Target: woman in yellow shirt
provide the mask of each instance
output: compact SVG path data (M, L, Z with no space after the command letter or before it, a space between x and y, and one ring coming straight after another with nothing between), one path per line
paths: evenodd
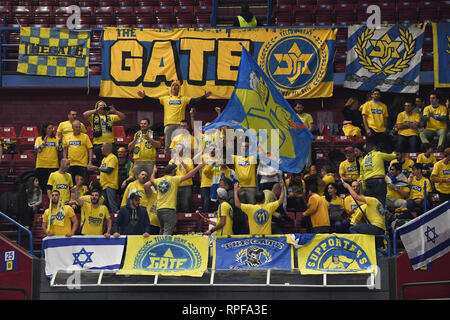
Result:
M332 230L335 230L335 226L336 222L344 220L344 199L340 197L337 193L338 188L336 182L328 184L324 193L324 197L328 204L328 211L330 219Z

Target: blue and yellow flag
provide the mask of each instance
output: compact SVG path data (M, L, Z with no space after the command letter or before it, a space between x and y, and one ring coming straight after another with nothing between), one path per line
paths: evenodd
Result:
M245 48L242 48L242 53L236 85L231 97L223 112L209 125L204 128L204 131L224 126L245 130L254 129L258 135L261 129L267 130L267 150L271 150L272 140L271 129L278 130L277 134L279 149L279 167L280 171L297 173L303 169L308 155L313 136L289 104Z
M312 237L308 237L307 241L301 241L298 251L298 266L301 274L316 274L355 273L376 273L376 266L377 264L375 246L375 236L371 235L353 234L317 234ZM301 238L305 235L299 235Z
M450 23L432 23L433 35L434 77L434 87L450 87L450 71L449 73L450 65Z
M177 236L149 236L147 239L142 236L127 236L127 244L126 255L123 267L118 273L124 275L160 275L201 277L207 268L209 248L209 238L199 235L181 235Z
M285 235L281 236L269 236L261 237L236 235L228 237L216 237L213 243L213 269L219 270L260 269L277 269L292 270L294 267L294 254L293 247L287 243L287 239Z
M89 31L80 31L64 29L28 27L24 27L20 29L20 39L17 72L32 75L39 75L65 77L86 77L88 72L90 37Z
M202 96L206 91L212 92L210 99L229 99L235 86L240 60L241 45L249 50L263 70L286 99L330 97L333 93L333 59L335 51L335 32L331 29L295 28L275 28L199 29L195 28L181 29L160 29L120 28L109 27L104 29L102 43L102 73L100 91L100 96L113 97L138 98L137 92L145 90L146 94L153 97L167 96L172 81L179 81L181 85L181 94L192 97Z

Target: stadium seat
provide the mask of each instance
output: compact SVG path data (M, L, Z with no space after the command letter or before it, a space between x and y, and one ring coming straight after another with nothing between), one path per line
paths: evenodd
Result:
M326 23L330 24L330 23L334 22L334 8L332 5L326 4L315 5L315 11L316 23Z
M14 155L12 154L2 154L1 159L2 157L2 161L0 163L0 177L4 177L4 176L8 175L13 168L13 163L14 165L13 159Z
M119 0L118 2L118 6L121 7L132 7L136 6L136 1L134 0Z
M119 145L121 145L128 144L129 142L127 137L123 126L113 126L113 131L115 139L115 143Z
M38 137L39 133L38 128L35 126L23 126L20 131L18 139L19 145L19 146L24 145L34 145L35 141L35 138Z
M175 23L174 18L174 7L172 6L162 6L160 7L155 7L155 16L157 24L163 24L170 25L174 23Z
M193 213L178 213L177 222L176 224L174 233L177 234L182 234L195 233L200 232L201 217L197 214Z
M340 24L351 24L356 21L355 8L353 4L345 3L341 3L336 5L335 10L336 22Z
M158 3L159 1L159 6L176 6L178 5L176 0L159 0Z
M194 8L191 6L177 6L179 7L175 7L174 11L176 19L178 24L190 24L193 22L194 14Z
M195 17L197 24L202 24L206 26L209 26L210 24L210 19L212 12L212 6L208 5L200 5L196 7L194 7L195 15Z
M138 0L138 5L141 6L158 6L159 4L158 0Z
M97 1L95 0L80 0L82 1L78 1L78 5L80 6L95 7L97 6ZM72 4L74 4L73 1Z
M439 15L440 21L448 22L448 20L450 16L450 1L448 0L444 1L440 1L439 4ZM435 20L434 18L433 20Z
M9 142L15 140L17 137L15 127L10 127L12 126L7 127L7 126L5 127L0 127L0 140L7 142Z
M196 6L197 4L195 0L179 0L178 3L179 6Z
M58 4L58 0L39 0L35 3L39 6L57 6Z
M382 24L384 20L390 23L396 23L398 17L395 3L387 2L382 2L378 4L382 13L381 16Z
M401 1L397 4L398 18L399 22L407 20L408 21L417 21L417 6L415 2L411 1L405 2L407 1Z
M312 5L304 4L303 4L296 6L294 9L294 19L295 23L305 22L313 22L315 21L314 16L315 15L310 13L313 12L314 8Z
M115 6L117 5L116 0L98 0L97 5L98 7L102 7Z
M282 23L286 24L287 23L291 23L293 19L293 10L292 6L288 5L279 5L274 8L274 12L273 16L277 24Z
M154 12L154 8L151 6L140 6L135 8L136 21L137 25L142 24L153 24L155 21Z
M423 22L427 20L435 20L438 16L439 12L437 4L431 1L421 1L417 3L418 19L419 22Z

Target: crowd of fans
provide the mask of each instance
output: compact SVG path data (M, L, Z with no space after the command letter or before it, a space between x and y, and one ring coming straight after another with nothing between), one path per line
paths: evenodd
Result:
M421 98L403 103L404 111L398 110L392 122L393 110L380 101L381 93L376 89L372 91L367 102L360 105L356 98L349 98L343 110L344 120L342 130L346 136L366 135L366 143L345 147L345 160L340 163L338 173L326 166L318 169L311 161L311 150L303 172L286 174L249 155L249 141L245 139L240 153L236 152L229 164L219 163L209 151L219 139L225 140L225 131L219 130L212 136L194 137L189 132L189 124L185 117L186 106L207 99L209 93L194 99L180 95L179 84L173 83L169 96L158 99L150 98L143 92L139 95L151 104L162 104L164 108L164 140L160 140L148 119L139 119L140 130L134 133L128 146L115 146L113 126L127 115L99 100L94 108L82 114L93 130L92 142L83 123L77 119L77 111L68 111L68 120L60 123L55 134L53 123L42 124L41 134L35 141L36 170L27 187L28 205L31 213L37 213L42 202L42 193L46 193L51 203L43 215L43 229L46 235L72 235L76 234L113 236L139 234L146 236L153 234L173 235L179 212L197 212L210 227L204 234L281 234L290 210L302 214L301 224L308 233L350 233L385 234L389 227L396 227L423 213L432 206L450 200L450 150L447 146L448 98L443 106L436 91L429 95L429 105ZM313 134L318 135L319 131L312 116L305 112L301 102L295 102L293 109ZM155 158L160 148L167 154L175 154L165 168L158 169ZM193 189L196 184L201 195L201 206L193 208ZM407 153L422 151L415 161L406 157ZM438 162L433 151L443 151L444 158ZM203 214L215 212L217 218L213 221ZM433 148L433 136L438 136L437 149ZM189 120L194 121L195 109L191 108ZM201 146L199 155L193 152L198 142ZM99 180L87 179L93 174L99 176ZM437 194L439 201L433 201L432 196ZM177 135L178 128L186 129Z

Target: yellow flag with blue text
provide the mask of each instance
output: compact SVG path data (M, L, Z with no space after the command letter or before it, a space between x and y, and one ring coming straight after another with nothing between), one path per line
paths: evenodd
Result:
M146 238L142 236L127 236L127 244L126 253L123 268L117 273L123 275L155 275L186 276L201 277L207 268L209 251L209 238L199 235L187 235L167 236L159 235Z
M375 236L371 235L355 234L317 234L312 237L309 235L306 241L296 239L300 244L298 251L298 266L301 274L325 274L348 273L376 273L377 265L375 245ZM304 235L296 234L297 237L304 237Z

